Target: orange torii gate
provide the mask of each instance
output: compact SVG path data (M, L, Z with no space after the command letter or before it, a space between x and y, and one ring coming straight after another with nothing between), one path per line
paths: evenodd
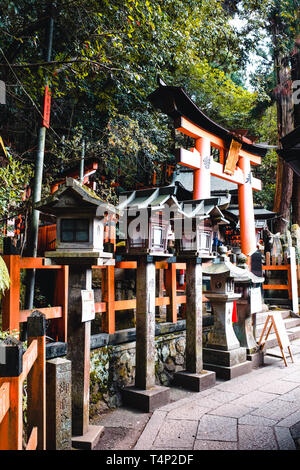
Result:
M210 175L238 184L238 194L240 221L240 227L241 249L243 253L249 256L256 250L256 241L253 196L253 190L262 190L261 181L252 176L251 165L259 165L267 151L267 147L254 144L248 139L224 128L213 121L204 114L189 97L181 87L167 86L163 81L159 79L159 87L148 97L152 104L174 119L174 125L175 129L195 139L195 146L190 151L182 148L176 150L176 162L193 169L194 176L193 191L193 199L211 198L210 189ZM219 155L219 161L215 161L211 154L211 147L218 149Z

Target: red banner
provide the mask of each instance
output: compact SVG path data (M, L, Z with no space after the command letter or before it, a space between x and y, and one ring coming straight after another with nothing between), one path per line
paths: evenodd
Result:
M42 125L47 128L49 128L50 122L50 118L51 98L51 89L50 91L47 85L45 86L44 105L43 119L43 123Z

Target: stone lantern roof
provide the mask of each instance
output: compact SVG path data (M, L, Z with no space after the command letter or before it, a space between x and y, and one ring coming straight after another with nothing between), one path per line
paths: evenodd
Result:
M262 283L265 279L257 276L251 272L246 268L242 268L237 266L230 262L229 258L226 256L227 248L222 246L218 248L220 252L220 258L207 267L203 267L203 274L210 275L216 275L227 274L227 276L233 278L239 282L243 282Z
M122 193L123 199L118 203L117 210L120 212L131 209L149 209L156 210L163 209L166 205L173 206L176 211L178 217L192 218L197 217L204 219L210 217L225 221L226 223L230 223L224 218L222 211L229 204L229 200L219 197L214 197L206 199L192 200L184 200L178 199L179 186L176 184L172 184L164 187L137 190L130 192Z
M92 190L71 177L67 177L65 184L61 185L58 190L46 199L35 204L36 209L44 213L54 215L60 215L67 211L71 214L75 214L78 212L86 211L89 213L93 213L97 216L103 216L105 212L115 213L116 211L115 207L103 200Z

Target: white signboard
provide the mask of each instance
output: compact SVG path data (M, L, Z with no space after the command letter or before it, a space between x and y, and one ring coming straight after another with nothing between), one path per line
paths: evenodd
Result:
M250 290L250 305L251 313L255 313L263 311L262 310L262 301L261 288L259 287L253 288L253 286Z
M90 321L94 319L95 317L95 310L94 295L94 291L92 290L81 290L82 304L82 322Z

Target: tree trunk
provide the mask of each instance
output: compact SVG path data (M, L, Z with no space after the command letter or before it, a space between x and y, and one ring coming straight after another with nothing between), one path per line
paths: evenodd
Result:
M279 145L280 147L280 139L293 130L294 126L293 119L293 108L291 88L291 72L288 59L276 56L275 59L275 69L277 72L277 81L278 85L276 89L277 107L278 139ZM290 219L290 209L293 191L293 171L278 155L277 168L276 187L273 210L280 215L275 224L275 228L276 232L282 232L287 228L287 224Z
M293 186L292 209L292 223L300 225L300 177L294 173ZM295 48L292 54L291 58L292 66L291 77L293 82L300 79L300 54L296 42ZM300 126L300 103L294 103L294 128Z

